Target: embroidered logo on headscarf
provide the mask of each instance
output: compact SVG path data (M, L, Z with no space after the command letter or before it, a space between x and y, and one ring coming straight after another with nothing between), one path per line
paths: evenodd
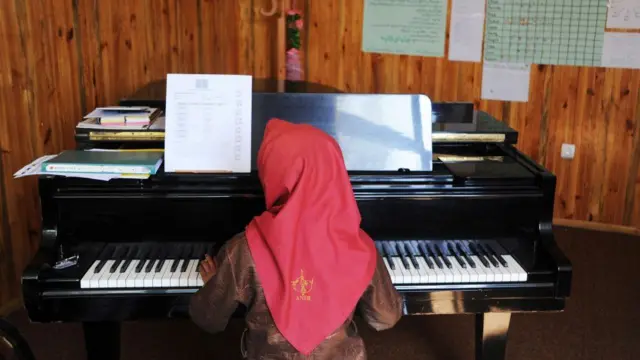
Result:
M300 295L296 295L296 300L307 301L311 301L311 297L309 294L313 288L313 284L314 280L313 279L309 280L305 278L303 270L301 270L300 276L291 282L294 290Z

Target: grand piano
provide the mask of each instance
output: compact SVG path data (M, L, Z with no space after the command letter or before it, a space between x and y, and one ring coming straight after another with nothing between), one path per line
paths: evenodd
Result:
M476 323L476 359L504 359L511 313L563 310L571 288L572 265L557 246L551 229L556 177L515 148L519 134L487 113L475 111L470 103L430 103L430 113L415 105L427 97L415 95L345 94L321 88L290 86L286 93L263 91L254 84L252 138L254 161L267 119L274 117L316 125L335 137L343 148L353 188L362 216L362 227L373 237L398 291L404 296L404 315L474 314ZM23 298L30 319L35 322L82 322L85 334L88 359L118 359L121 323L125 321L187 317L188 299L202 284L196 265L205 253L214 254L223 244L265 208L262 191L254 170L251 174L169 174L162 171L146 180L122 179L107 182L49 176L40 177L39 184L42 218L42 235L39 249L22 275ZM111 148L133 143L139 147L162 147L163 132L105 134L80 130L76 133L78 148ZM123 105L150 105L164 107L165 82L153 82L119 102ZM77 254L78 264L64 269L54 269L55 262ZM424 147L424 136L432 136L432 147Z

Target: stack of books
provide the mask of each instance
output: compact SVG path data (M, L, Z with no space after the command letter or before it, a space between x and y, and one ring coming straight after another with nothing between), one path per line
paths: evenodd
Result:
M157 108L147 107L143 106L139 107L129 106L111 106L109 107L100 107L95 109L90 113L84 117L84 121L77 125L78 127L103 128L124 128L139 129L148 128L153 122L157 118L161 115L162 111Z

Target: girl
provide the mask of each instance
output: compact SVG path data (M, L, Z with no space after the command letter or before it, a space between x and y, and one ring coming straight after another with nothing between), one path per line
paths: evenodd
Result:
M249 223L244 231L227 242L218 253L215 260L207 256L199 268L205 285L191 298L190 316L197 325L212 333L223 331L239 303L247 307L242 345L245 359L366 359L366 351L362 340L351 325L357 307L366 322L376 330L390 329L401 317L402 301L392 284L388 272L371 239L360 227L360 216L339 145L327 134L309 125L294 124L273 118L267 124L263 141L258 154L258 174L263 187L267 210Z

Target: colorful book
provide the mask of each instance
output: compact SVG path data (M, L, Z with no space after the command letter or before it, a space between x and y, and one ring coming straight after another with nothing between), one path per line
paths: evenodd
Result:
M55 157L42 163L41 168L42 172L60 173L91 173L114 174L144 174L155 175L157 171L162 163L163 153L154 151L144 152L97 151L67 150Z

